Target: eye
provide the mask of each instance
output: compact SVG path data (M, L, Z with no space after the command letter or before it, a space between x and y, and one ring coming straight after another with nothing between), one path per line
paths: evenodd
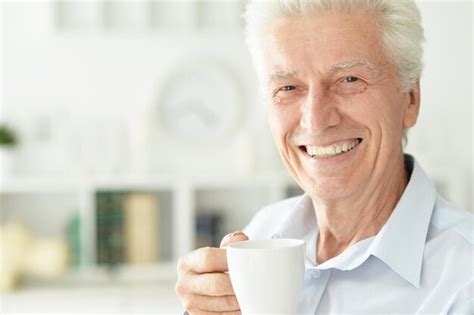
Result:
M296 86L292 85L284 85L286 86L281 86L276 88L273 92L273 96L288 97L289 97L290 94L292 94L291 92L296 90L297 88Z
M333 91L339 94L351 94L360 93L366 90L367 86L368 86L367 82L363 79L357 76L352 75L348 75L342 77L336 81L332 88Z
M291 85L286 85L288 86L282 86L284 87L280 88L280 91L291 91L296 89L296 87Z
M296 100L303 95L303 91L304 91L301 86L297 85L285 85L281 84L283 85L275 86L274 89L271 94L274 105L275 104L287 104L292 103Z
M360 79L358 77L352 76L348 76L344 78L343 81L345 83L351 83L356 82Z

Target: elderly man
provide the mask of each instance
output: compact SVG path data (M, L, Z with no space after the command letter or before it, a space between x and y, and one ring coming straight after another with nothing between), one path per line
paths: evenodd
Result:
M474 314L473 299L473 219L470 214L457 210L437 194L433 185L414 158L403 154L402 142L406 129L415 125L419 111L423 30L418 9L412 0L308 0L290 0L250 2L246 14L248 42L267 96L269 124L281 156L290 173L305 192L303 196L282 201L262 209L243 231L226 236L221 245L249 238L298 238L306 241L306 266L303 289L299 304L299 313L355 313L359 314L388 313ZM239 307L228 276L225 248L205 248L189 253L178 262L179 279L176 286L177 293L190 314L239 314Z

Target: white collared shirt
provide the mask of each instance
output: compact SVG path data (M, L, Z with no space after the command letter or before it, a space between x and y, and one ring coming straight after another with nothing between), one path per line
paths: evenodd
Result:
M341 254L320 264L315 263L318 230L311 198L305 195L285 200L267 207L258 212L244 231L251 239L286 238L302 239L306 241L306 266L303 289L299 305L299 313L312 314L474 314L474 218L470 213L457 209L437 194L433 184L415 160L411 156L405 155L406 168L411 174L409 182L402 196L388 220L377 235L359 242L349 247Z

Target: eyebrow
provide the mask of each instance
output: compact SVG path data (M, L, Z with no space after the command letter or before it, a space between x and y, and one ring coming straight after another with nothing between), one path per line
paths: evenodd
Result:
M361 66L374 73L375 74L379 73L377 67L372 64L364 59L355 58L340 63L334 64L329 67L330 72L335 72L355 67ZM296 71L276 71L269 76L270 81L285 79L292 78L296 78Z
M282 79L293 78L296 76L296 71L276 71L270 75L270 81Z
M375 66L369 62L363 59L360 59L356 58L341 63L335 64L330 66L330 72L334 72L347 69L350 68L361 66L365 68L374 73L378 73L379 72L376 66Z

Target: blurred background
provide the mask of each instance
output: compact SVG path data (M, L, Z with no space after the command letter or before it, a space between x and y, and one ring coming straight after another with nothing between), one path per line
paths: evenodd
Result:
M224 234L243 228L260 207L283 198L300 194L300 190L286 173L273 146L258 93L256 77L244 42L241 16L246 1L1 1L0 166L0 313L181 313L181 305L174 295L175 265L178 258L193 249L204 246L217 246ZM473 210L472 49L472 3L468 1L419 1L426 34L421 116L417 126L410 131L407 152L414 154L445 197L467 210Z

